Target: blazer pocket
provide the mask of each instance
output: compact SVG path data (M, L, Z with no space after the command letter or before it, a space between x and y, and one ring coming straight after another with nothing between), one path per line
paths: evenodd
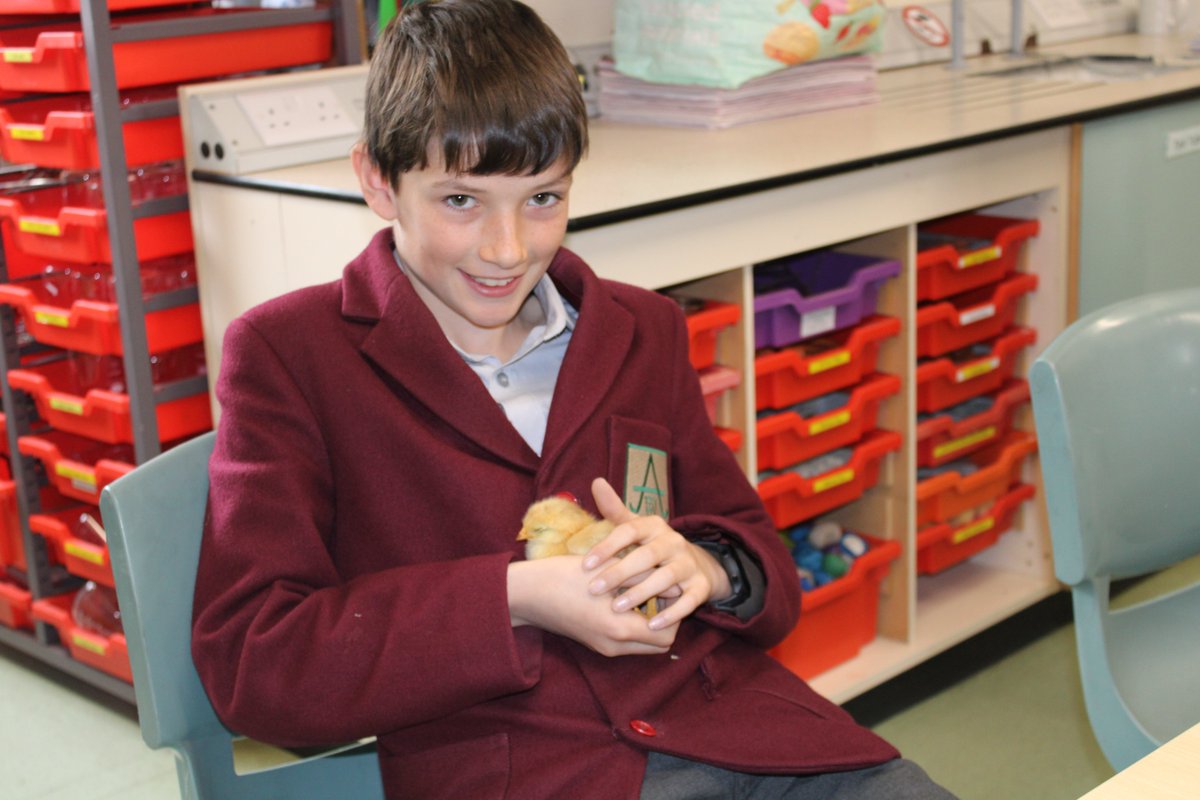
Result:
M453 799L501 800L506 796L510 773L510 755L508 734L502 733L452 743L416 752L401 752L380 748L380 761L385 787L398 792L398 796L420 800L439 798Z
M643 420L612 415L608 420L609 460L607 474L608 481L623 499L630 510L639 515L658 515L670 520L673 507L670 470L671 456L671 431L664 426Z

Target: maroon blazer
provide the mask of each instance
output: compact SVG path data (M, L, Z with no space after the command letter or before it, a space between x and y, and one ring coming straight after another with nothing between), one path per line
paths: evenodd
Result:
M392 258L391 230L383 230L336 282L296 291L254 309L228 327L217 393L223 413L210 469L211 495L195 595L193 658L217 713L234 731L282 745L332 744L377 734L383 779L390 798L637 798L649 749L744 771L794 773L851 769L889 760L897 752L763 653L793 629L800 599L794 565L728 448L714 435L688 355L683 317L671 299L596 277L576 255L562 249L549 270L553 281L580 314L555 390L541 458L530 449L445 337ZM510 625L506 594L506 565L523 552L515 537L523 511L532 500L564 490L590 502L589 482L601 474L620 490L631 443L668 452L670 524L689 537L731 540L760 563L766 582L764 610L747 620L706 608L682 623L670 655L606 658L555 634Z

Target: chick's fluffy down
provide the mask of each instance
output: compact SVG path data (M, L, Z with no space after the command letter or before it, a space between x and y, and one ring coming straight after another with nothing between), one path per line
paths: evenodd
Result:
M585 509L572 500L555 496L538 501L531 505L522 520L522 529L517 538L526 542L526 558L530 560L568 554L583 555L610 533L614 526L609 521L595 518Z

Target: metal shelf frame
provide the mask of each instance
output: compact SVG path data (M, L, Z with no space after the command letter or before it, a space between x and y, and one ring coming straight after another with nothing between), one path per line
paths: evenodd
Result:
M80 9L95 126L122 344L126 386L130 401L135 460L139 465L161 452L155 408L160 403L208 391L207 378L200 376L157 386L153 384L144 314L198 301L198 290L192 287L143 299L133 228L135 219L187 210L187 195L159 199L132 207L122 126L125 122L178 115L178 100L168 99L121 109L114 64L113 44L239 30L259 29L331 20L334 33L333 64L346 65L360 62L364 56L357 0L330 0L325 6L291 9L247 9L211 17L162 20L140 18L138 13L112 15L105 0L83 0ZM28 433L36 413L30 397L9 387L8 371L21 365L22 348L17 339L14 310L0 305L0 396L7 423L7 439L27 568L23 577L35 599L67 591L83 581L50 564L45 541L29 529L28 518L40 510L38 492L44 478L37 463L18 454L17 438ZM73 659L60 644L56 628L37 621L33 634L0 627L0 644L10 646L127 702L135 703L132 685ZM8 279L6 267L0 257L0 282Z

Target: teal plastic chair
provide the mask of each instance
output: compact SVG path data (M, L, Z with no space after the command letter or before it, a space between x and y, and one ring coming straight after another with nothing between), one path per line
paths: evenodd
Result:
M216 436L210 432L167 451L104 488L100 503L129 652L142 736L151 748L169 747L175 751L182 800L303 800L307 798L383 798L383 789L376 755L373 749L352 745L342 751L244 775L235 774L232 743L235 737L217 718L200 683L190 652L193 595L208 488L208 463Z
M1101 309L1071 324L1031 366L1030 380L1056 574L1072 591L1078 658L1087 711L1094 734L1111 765L1119 771L1200 720L1200 582L1129 608L1110 609L1110 582L1155 572L1200 552L1200 289L1146 295Z

